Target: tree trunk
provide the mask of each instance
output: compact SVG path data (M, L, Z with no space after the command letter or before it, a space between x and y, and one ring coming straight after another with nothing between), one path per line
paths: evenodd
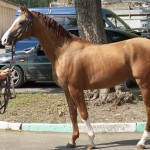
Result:
M100 44L101 43L105 43L107 42L106 33L105 35L104 25L101 8L101 1L99 0L75 0L75 4L77 13L77 18L78 24L79 34L82 39L85 39L91 41L91 42Z

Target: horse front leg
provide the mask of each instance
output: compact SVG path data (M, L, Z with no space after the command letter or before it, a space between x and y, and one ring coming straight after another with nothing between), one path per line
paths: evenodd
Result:
M150 85L149 88L145 88L145 86L143 90L141 87L141 91L143 100L146 110L146 117L147 115L146 126L144 132L141 139L137 144L136 148L139 150L141 150L145 148L145 144L148 139L149 139L150 135Z
M72 122L73 130L72 137L69 141L67 145L68 148L74 148L76 145L75 140L76 142L76 140L79 136L79 130L77 122L77 108L71 96L70 97L70 93L67 91L65 91L65 94L69 109L70 117L70 118Z
M83 91L81 91L75 88L71 87L69 87L69 90L71 95L73 99L75 104L76 104L78 111L79 112L83 122L87 129L87 132L89 139L87 146L87 148L88 150L96 148L95 147L94 142L93 142L95 135L92 127L89 121L88 116L87 108L85 102L84 95Z

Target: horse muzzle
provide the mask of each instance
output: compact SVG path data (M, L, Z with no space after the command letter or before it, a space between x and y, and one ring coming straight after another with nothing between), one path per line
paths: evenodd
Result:
M10 34L11 35L4 35L1 40L1 44L4 46L12 45L13 42L14 44L16 40L15 36L14 36Z

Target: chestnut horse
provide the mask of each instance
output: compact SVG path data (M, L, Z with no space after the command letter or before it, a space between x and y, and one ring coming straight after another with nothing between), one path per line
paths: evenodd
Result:
M138 143L136 147L140 149L144 149L145 143L149 138L150 134L150 40L142 38L137 38L111 44L97 45L72 35L54 20L38 12L30 11L25 7L21 7L21 14L14 22L2 38L2 44L7 45L13 42L32 36L36 37L39 41L43 48L46 54L51 61L53 66L53 77L55 82L64 90L67 101L69 108L70 117L72 122L73 128L73 132L72 137L69 141L67 147L75 147L75 141L79 136L79 132L77 120L77 111L80 113L82 120L87 128L87 133L89 137L88 145L90 149L94 148L94 142L93 142L95 134L94 133L91 125L88 118L88 114L85 102L83 90L92 89L106 88L114 86L120 83L130 79L135 79L141 91L143 100L146 110L147 118L145 130L141 139Z

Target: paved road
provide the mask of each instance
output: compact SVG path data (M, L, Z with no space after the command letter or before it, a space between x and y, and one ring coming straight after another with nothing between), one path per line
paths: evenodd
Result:
M38 81L33 83L28 82L30 83L25 83L22 87L18 88L15 88L16 93L41 93L39 92L44 93L57 93L55 94L59 93L63 93L63 90L57 86L54 82L42 81ZM136 91L140 90L136 87L133 87L129 90L135 90L133 91L138 90Z
M0 48L0 54L1 54L5 53L5 49L4 48Z
M54 94L58 93L62 93L63 91L62 89L58 87L55 83L49 82L37 82L33 83L26 83L20 88L15 88L16 93L56 93Z
M0 133L0 150L70 150L65 147L65 146L68 139L71 135L71 134L58 133L54 133L28 132L8 131L1 130ZM97 149L102 150L134 150L136 144L141 136L141 133L103 133L99 134L96 134L95 142L96 144ZM78 147L76 149L80 150L84 150L87 141L87 137L86 134L81 134L79 140L78 138L77 143ZM150 149L150 145L147 145L147 150L149 150Z

